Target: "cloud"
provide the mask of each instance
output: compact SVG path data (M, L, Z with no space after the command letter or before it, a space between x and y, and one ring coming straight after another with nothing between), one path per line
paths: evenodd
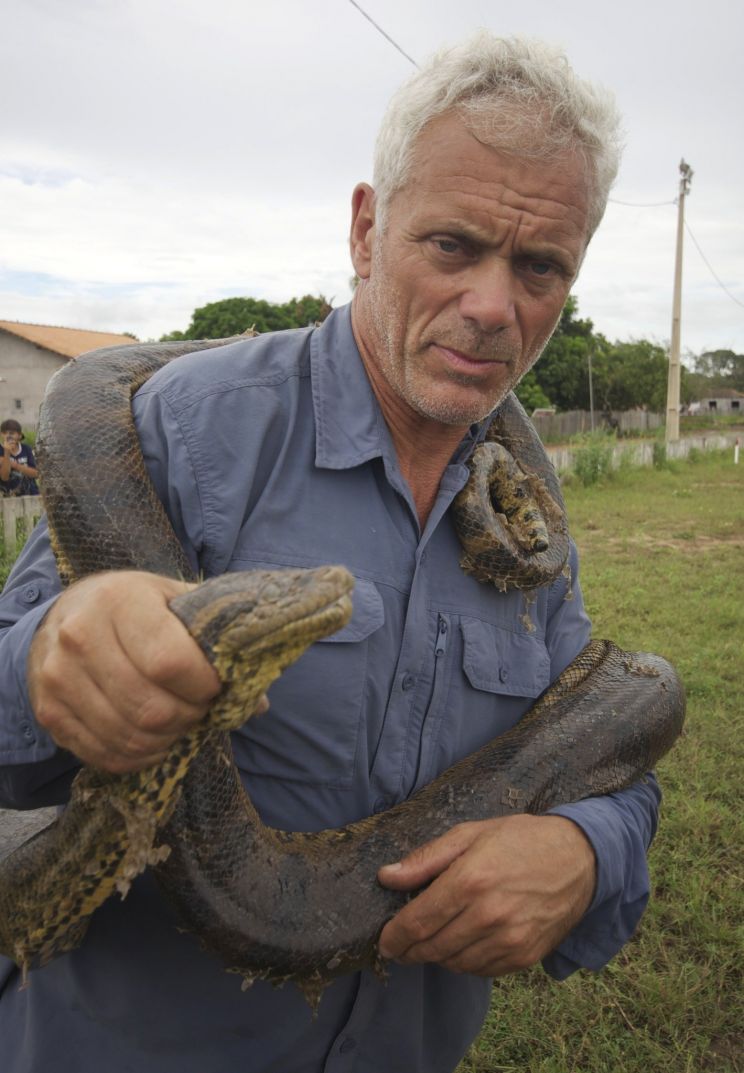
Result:
M250 294L276 301L314 291L345 300L351 271L346 243L350 192L357 181L370 178L374 132L392 91L413 68L346 0L281 0L261 5L234 0L182 0L178 5L156 0L8 0L0 43L0 95L13 105L5 110L0 141L0 265L6 276L0 294L2 317L131 331L145 338L187 325L193 308L228 294ZM621 8L603 8L583 0L558 8L543 1L495 12L478 0L375 1L374 16L416 60L480 27L541 36L563 43L577 71L616 89L628 133L626 154L614 197L636 202L672 201L677 191L677 164L683 154L696 169L687 213L691 228L718 276L741 301L744 275L744 145L738 134L744 85L738 54L744 11L727 0L708 0L704 9L630 0ZM610 338L631 334L664 340L670 333L676 212L673 206L643 210L611 205L576 286L581 312ZM686 235L682 346L744 348L744 310L722 291Z

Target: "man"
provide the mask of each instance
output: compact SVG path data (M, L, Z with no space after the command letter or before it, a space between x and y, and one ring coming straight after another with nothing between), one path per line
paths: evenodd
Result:
M353 621L290 668L270 691L270 711L232 735L235 758L265 823L289 830L339 826L399 802L459 758L511 727L588 641L589 631L571 553L573 600L565 578L538 593L525 625L523 595L500 592L463 574L448 507L468 476L465 462L499 402L536 360L560 315L617 168L616 115L551 49L483 35L437 57L393 100L378 141L375 189L363 183L353 192L351 254L360 282L350 308L335 311L320 329L259 337L172 364L140 390L133 408L149 471L192 564L209 576L229 570L342 562L356 575ZM544 817L518 816L464 825L380 871L380 882L404 890L427 886L384 928L379 949L392 961L386 984L369 973L341 977L325 993L315 1022L298 991L257 983L249 993L176 929L148 874L137 880L125 903L113 901L97 912L82 948L36 972L23 993L9 965L0 1007L5 1073L97 1070L103 1055L111 1073L217 1073L238 1069L258 1073L448 1073L478 1032L488 1005L491 978L539 962L560 979L582 965L598 969L617 951L636 925L649 893L644 854L655 828L658 793L652 778L622 793L561 808ZM0 607L7 630L0 651L0 683L9 701L2 718L4 798L16 808L62 801L79 761L122 772L158 760L175 738L202 717L217 689L216 678L165 605L182 584L138 573L89 577L59 597L44 527L35 532ZM217 436L224 464L218 476L209 465Z

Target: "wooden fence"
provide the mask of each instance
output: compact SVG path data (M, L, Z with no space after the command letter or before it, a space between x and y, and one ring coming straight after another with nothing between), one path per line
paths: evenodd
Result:
M0 497L0 514L2 521L2 530L0 537L3 547L7 553L15 554L15 547L19 548L23 545L41 516L43 509L42 501L40 496L25 496L21 497Z
M533 418L533 422L544 442L557 442L569 440L573 436L590 431L592 427L592 417L589 411L571 411L558 414L536 414ZM594 412L594 429L599 430L603 429L615 431L621 434L629 432L649 432L661 426L665 422L662 415L638 409L608 413L598 411Z

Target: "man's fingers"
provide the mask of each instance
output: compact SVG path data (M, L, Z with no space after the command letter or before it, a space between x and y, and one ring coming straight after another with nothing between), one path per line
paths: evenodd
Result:
M139 769L160 760L172 743L203 717L221 685L215 671L179 619L169 610L168 601L190 587L184 583L135 572L91 576L68 589L51 609L33 640L27 667L30 694L36 718L58 743L74 752L82 761L115 772Z
M431 931L428 936L395 954L396 959L404 964L435 963L456 972L466 972L482 975L499 975L527 968L550 950L549 945L542 950L536 944L536 933L527 925L510 923L497 898L491 900L463 904L462 910L453 916L436 931Z
M146 624L132 618L122 616L114 619L113 624L115 638L127 660L136 667L144 681L158 686L166 693L198 705L207 705L219 691L220 683L216 672L182 622L169 609L168 602L173 596L194 587L173 581L174 590L170 593L166 587L156 598L149 612L152 622L152 631L146 629Z
M137 725L140 713L136 705L136 691L133 686L127 693L127 705L134 705L123 713L121 705L116 706L91 676L76 677L76 690L61 690L55 693L52 685L43 692L36 711L38 721L52 736L58 744L72 752L86 763L106 770L119 772L133 770L154 763L164 756L174 739L173 730L167 729L155 732ZM195 723L198 717L195 712L192 719Z
M466 823L456 826L444 835L414 850L400 861L383 866L379 869L378 878L381 884L392 889L406 890L419 888L443 871L470 846L473 840L478 836L479 828L477 824Z
M459 881L457 863L470 848L483 831L483 823L467 823L458 825L442 836L416 849L401 861L379 869L378 878L382 885L396 889L416 889L430 883L426 890L422 891L387 924L380 935L379 948L382 956L405 961L409 951L424 944L433 944L439 933L461 914L467 904L468 886ZM451 947L435 945L438 953L441 949L451 953Z
M436 890L437 884L436 880L428 889L418 895L387 924L381 933L379 941L379 950L383 957L404 962L415 961L439 961L442 955L447 956L453 952L450 947L437 942L439 937L464 908L457 898L457 892L447 888L442 892Z

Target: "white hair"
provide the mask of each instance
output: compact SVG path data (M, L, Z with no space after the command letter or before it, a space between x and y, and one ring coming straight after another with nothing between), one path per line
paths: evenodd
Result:
M469 40L438 52L393 95L382 122L375 147L374 180L378 229L384 229L387 209L392 195L404 186L409 177L418 136L429 122L448 111L457 113L478 138L494 148L525 158L555 160L573 151L583 160L590 189L589 238L603 217L609 192L618 170L621 150L620 119L611 93L577 77L560 49L539 41L520 38L498 38L483 30Z

